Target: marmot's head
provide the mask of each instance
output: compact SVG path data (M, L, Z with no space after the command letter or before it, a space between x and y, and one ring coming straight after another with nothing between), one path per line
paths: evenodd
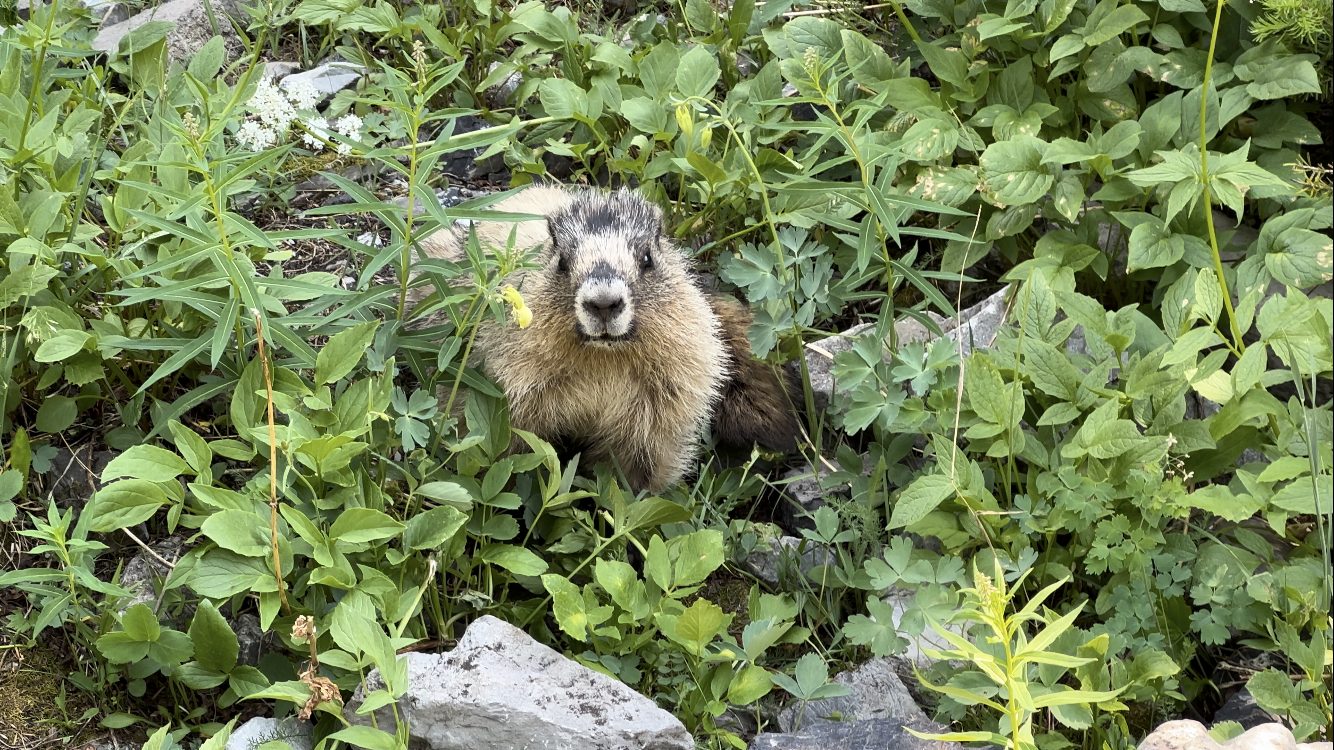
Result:
M545 267L553 296L572 313L577 335L588 344L612 345L635 340L640 316L653 305L671 294L671 288L683 280L687 261L672 244L663 241L663 221L660 209L630 189L621 189L609 194L592 191L581 192L568 204L549 216L548 227L551 238L551 254Z

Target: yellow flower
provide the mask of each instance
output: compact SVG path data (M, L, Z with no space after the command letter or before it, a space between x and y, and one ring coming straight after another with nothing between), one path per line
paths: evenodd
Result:
M516 324L522 329L526 328L531 324L533 317L532 311L527 306L520 292L513 286L507 284L501 289L501 297L511 306Z

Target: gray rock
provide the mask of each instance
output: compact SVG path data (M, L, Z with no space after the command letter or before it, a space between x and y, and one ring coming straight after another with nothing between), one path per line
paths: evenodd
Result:
M812 513L823 505L829 496L839 494L840 488L836 487L826 488L822 479L828 472L818 472L808 463L803 467L791 469L784 473L778 484L782 489L784 494L793 505L783 513L787 519L785 526L791 529L804 528L813 528L813 524L809 517L802 515Z
M853 327L841 333L806 344L805 358L816 409L822 411L829 406L835 387L833 372L834 358L839 354L851 349L856 338L875 328L873 323L864 323ZM988 327L993 325L990 315L991 308L986 305L990 299L961 314L961 320L970 321L970 315L979 317L976 331L971 326L955 328L952 321L929 312L927 316L949 335L954 331L956 336L967 334L970 341L977 338L977 333L986 333ZM895 339L898 345L921 342L928 342L937 338L921 321L905 316L894 324ZM994 330L986 340L988 345L995 337ZM1000 321L995 321L995 330L999 330Z
M167 36L167 46L170 59L176 62L187 62L207 41L220 34L225 40L228 61L236 59L242 51L243 47L227 16L235 11L231 0L168 0L163 3L110 26L104 26L92 42L92 49L109 53L115 52L123 39L137 29L152 21L171 21L176 26ZM216 21L216 29L210 17L209 8L205 3L211 3L212 16Z
M960 750L962 746L952 743L921 739L909 734L897 720L872 719L848 722L825 722L796 733L767 733L756 736L749 746L749 750Z
M943 637L928 625L922 633L917 635L904 634L904 638L908 641L908 646L902 656L920 666L929 665L937 661L924 653L923 649L946 650L953 648ZM896 629L898 629L907 611L914 606L916 588L892 588L881 593L883 601L890 606ZM955 623L947 623L943 626L951 632L962 637L966 637L966 631L962 625Z
M486 90L483 95L490 107L496 108L514 105L513 98L523 81L522 76L517 72L513 72L502 81ZM491 63L487 70L488 76L503 64L498 61Z
M485 615L470 625L455 649L445 654L408 653L408 689L397 705L401 716L408 722L411 747L438 750L490 749L500 750L585 748L589 750L692 750L695 743L680 721L626 685L574 662L536 641L514 626ZM366 691L383 684L374 671L345 707L345 715L351 723L370 724L370 717L355 713ZM381 726L395 726L388 706L376 711Z
M322 101L355 84L365 76L365 69L361 66L350 62L336 61L323 64L311 70L287 75L280 80L280 86L285 89L298 84L307 83L320 93Z
M784 536L763 541L741 561L741 565L759 580L777 588L784 581L798 580L819 566L834 563L835 557L824 545L808 540L790 536Z
M972 307L960 312L957 326L953 320L947 322L941 327L946 337L958 343L961 356L966 358L974 348L988 349L994 342L1008 318L1008 307L1007 298L1010 287L1006 286Z
M290 61L271 61L263 64L262 78L267 79L281 79L293 74L300 72L301 66L299 63Z
M1279 723L1267 723L1256 726L1230 740L1221 743L1213 739L1206 728L1198 722L1190 720L1179 720L1163 723L1138 745L1139 750L1334 750L1334 744L1327 742L1297 743L1289 729Z
M118 453L111 451L96 451L91 443L72 450L63 447L57 448L49 470L42 475L42 492L50 495L60 508L82 507L100 487L99 476L106 466Z
M835 676L834 682L848 686L850 692L846 695L790 705L779 714L779 726L787 733L809 728L822 723L867 720L886 720L909 726L919 731L940 733L946 728L929 720L899 677L891 660L886 658L877 658Z
M1215 714L1212 720L1215 725L1225 721L1233 721L1248 729L1267 723L1274 722L1276 718L1268 712L1261 708L1247 690L1241 689L1231 695Z
M263 744L274 740L283 741L293 750L312 750L311 723L288 717L280 720L267 717L255 717L234 729L225 746L225 750L253 750Z
M183 537L177 535L153 542L151 547L155 555L141 550L125 565L119 582L121 586L132 592L132 597L122 605L122 613L137 604L146 604L155 611L161 582L171 571L172 566L164 563L163 559L173 565L179 559L184 541Z
M260 626L258 618L252 614L247 613L241 615L230 623L233 630L238 640L238 663L251 666L258 666L260 658L264 653L267 635Z

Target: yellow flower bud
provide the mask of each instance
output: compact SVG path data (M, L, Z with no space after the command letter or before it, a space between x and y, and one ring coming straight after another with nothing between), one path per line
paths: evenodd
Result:
M519 291L513 286L507 284L501 289L501 297L511 306L516 324L521 329L527 328L531 324L533 317L532 311L528 308L524 299Z

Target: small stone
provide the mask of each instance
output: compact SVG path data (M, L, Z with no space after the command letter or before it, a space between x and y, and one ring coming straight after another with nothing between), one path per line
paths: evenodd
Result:
M284 741L293 750L312 750L313 746L310 723L291 717L280 719L265 717L255 717L234 729L225 746L225 750L254 750L265 743L272 741Z
M679 720L623 683L580 665L532 639L523 631L492 616L483 616L470 625L454 650L444 654L408 653L408 686L397 707L409 727L411 747L444 750L487 748L494 750L532 750L576 748L600 750L694 750L694 741ZM378 673L373 671L344 709L350 723L369 724L371 717L355 713L366 691L382 686ZM375 712L382 727L395 725L389 706Z
M170 573L172 568L167 563L174 563L179 559L184 539L180 536L174 536L154 542L151 546L153 554L142 550L127 562L121 574L120 585L132 592L132 597L124 603L121 609L121 613L138 604L147 604L151 608L156 609L160 581Z
M1240 689L1229 697L1214 715L1212 721L1214 725L1227 721L1235 721L1245 729L1249 729L1264 724L1274 722L1275 718L1262 708L1258 704L1248 691L1244 689Z
M280 79L301 71L301 66L298 62L284 61L271 61L263 64L263 68L262 77L269 80Z
M866 720L890 720L923 732L936 733L945 732L946 728L930 720L918 705L896 672L893 661L887 658L877 658L835 676L834 682L850 687L848 695L789 705L779 715L779 726L786 732L798 731L821 723Z
M783 536L763 541L741 561L741 565L759 580L777 589L783 581L799 580L819 566L834 564L835 557L824 545L808 540L790 536Z
M362 66L349 62L336 61L323 64L311 70L287 75L281 79L280 86L286 89L298 84L305 83L313 87L321 96L322 101L353 85L364 77L366 71Z
M488 89L484 95L489 105L493 108L499 108L514 105L513 99L524 78L517 72L513 72L502 81ZM487 70L488 76L501 66L501 62L497 61L490 64Z
M935 663L935 659L924 653L923 649L946 650L954 648L949 642L928 625L919 636L904 636L909 643L902 657L920 666L925 666ZM891 608L895 628L899 627L907 610L913 606L913 601L917 593L917 588L892 588L881 593L883 601ZM966 632L963 625L955 623L945 623L944 628L961 637L966 637Z
M245 613L236 618L231 624L238 641L238 663L257 667L265 649L266 634L260 626L258 618L254 614Z

